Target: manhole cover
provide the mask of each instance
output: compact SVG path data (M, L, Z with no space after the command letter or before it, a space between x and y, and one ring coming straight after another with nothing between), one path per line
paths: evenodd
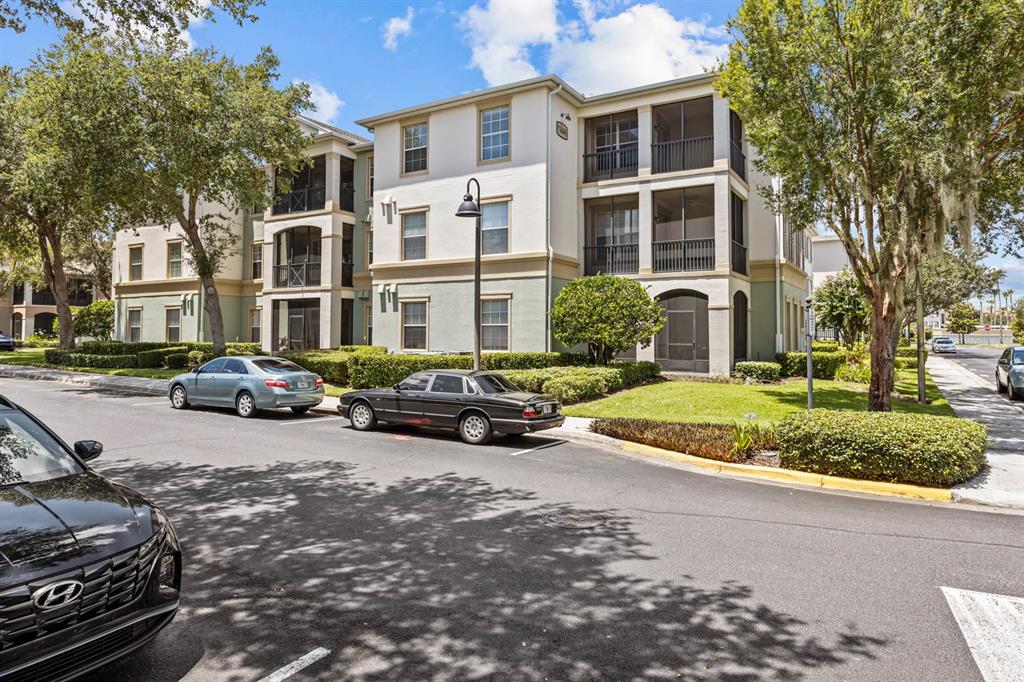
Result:
M560 528L575 530L580 530L594 528L602 525L608 520L605 516L600 514L588 512L559 510L551 512L544 515L544 523L548 525Z

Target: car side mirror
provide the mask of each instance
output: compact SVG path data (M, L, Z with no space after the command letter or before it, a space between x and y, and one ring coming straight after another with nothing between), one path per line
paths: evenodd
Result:
M92 440L82 440L74 443L74 449L76 454L84 461L88 461L96 458L103 452L103 446L100 442Z
M397 384L393 385L392 389L399 392L402 390L400 384Z
M190 373L198 374L200 370L200 367L193 367L190 371L192 372Z

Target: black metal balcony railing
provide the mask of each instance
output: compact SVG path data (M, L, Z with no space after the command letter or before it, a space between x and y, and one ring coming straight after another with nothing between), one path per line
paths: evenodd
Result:
M297 189L290 192L276 195L273 210L274 215L320 210L324 209L326 198L326 188L322 186L314 186L306 188Z
M712 166L714 157L713 136L708 136L678 140L652 143L652 173L660 173L703 168Z
M636 274L639 270L639 244L622 244L607 246L584 246L585 264L585 275L608 274Z
M274 287L292 287L317 286L321 284L321 263L293 263L274 266Z
M55 305L56 303L54 295L51 289L47 287L39 290L33 289L31 301L33 305Z
M586 182L636 176L638 167L638 148L636 143L618 146L618 148L584 154L584 174Z
M68 292L68 304L74 306L85 306L90 305L93 301L92 290L76 290Z
M354 266L352 263L344 262L342 264L342 286L347 287L353 287L353 280Z
M652 243L652 268L656 272L705 271L715 269L715 241L712 237L703 239L690 239L667 241L657 241Z
M747 246L732 240L731 247L731 270L743 275L748 275L747 262Z
M354 211L354 195L355 191L353 185L342 185L340 188L340 194L339 201L341 210L349 211L350 212Z
M730 142L730 167L737 175L745 180L746 178L746 158L740 147L734 142Z

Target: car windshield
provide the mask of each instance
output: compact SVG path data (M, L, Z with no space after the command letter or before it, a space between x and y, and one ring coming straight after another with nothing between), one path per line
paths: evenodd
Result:
M280 374L298 372L306 372L303 368L289 361L280 359L261 359L252 361L252 364L261 369L262 371L273 374Z
M519 390L518 388L502 375L494 374L482 374L476 376L476 381L482 393L487 394L493 394L511 392L515 392Z
M1013 351L1013 355L1012 364L1016 365L1019 364L1024 364L1024 349L1017 349Z
M56 440L25 414L11 410L0 411L0 486L24 482L28 483L48 480L84 472L77 461L66 452Z

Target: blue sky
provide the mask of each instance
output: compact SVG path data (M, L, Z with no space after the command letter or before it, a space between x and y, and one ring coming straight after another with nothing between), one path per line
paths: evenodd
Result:
M187 38L198 47L213 47L242 61L249 61L261 46L270 45L281 60L281 81L303 80L310 84L318 110L311 115L365 135L352 121L366 116L553 71L588 95L700 72L724 56L728 40L723 24L736 10L740 0L531 0L491 1L440 0L421 2L382 0L268 0L265 6L254 9L260 20L240 26L223 17L190 27ZM25 66L37 51L60 38L52 26L36 21L21 35L8 30L0 32L0 63ZM1024 262L992 257L990 262L1007 270L1006 285L1024 296Z

